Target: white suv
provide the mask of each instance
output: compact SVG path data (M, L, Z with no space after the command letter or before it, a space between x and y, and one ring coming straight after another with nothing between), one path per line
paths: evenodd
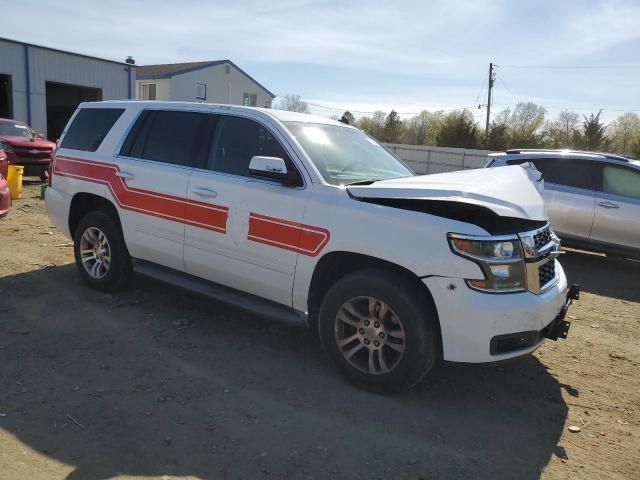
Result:
M55 156L46 199L48 214L57 227L74 239L77 268L89 287L104 290L122 288L134 270L280 320L317 328L323 346L349 381L373 391L398 391L414 385L430 371L438 359L460 362L490 362L531 353L547 338L566 337L565 311L578 289L570 287L556 258L559 243L549 228L542 199L527 170L520 167L417 176L385 148L355 128L323 118L276 110L205 104L149 102L103 102L81 104L63 134Z

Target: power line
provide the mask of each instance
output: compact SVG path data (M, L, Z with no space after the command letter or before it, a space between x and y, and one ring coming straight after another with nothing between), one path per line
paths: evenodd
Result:
M476 98L474 102L473 101L474 105L478 105L478 102L480 97L484 90L484 88L487 82L488 77L485 75L483 75L483 82Z
M308 105L329 110L340 112L350 111L351 113L362 114L362 115L371 114L375 113L376 111L363 111L355 110L343 107L337 107L315 103L307 101L303 99ZM476 107L476 105L471 106L460 107L449 109L436 109L430 111L437 112L447 112L465 110L470 110ZM418 115L421 111L415 112L395 112L399 115ZM427 108L422 110L428 110ZM383 110L376 110L381 111Z
M600 107L596 108L590 107L570 106L546 105L542 104L540 105L546 109L562 109L593 112L601 109L604 111L627 112L640 112L640 109L634 109L611 107ZM494 103L494 105L507 106L511 106L511 104L505 103Z
M542 104L543 107L549 109L563 109L583 111L593 111L602 109L604 111L629 112L640 112L640 109L633 109L613 107L600 107L596 108L590 107L568 106L546 105ZM369 115L382 110L368 111L353 110L347 107L338 107L306 101L307 100L301 99L310 106L338 112L350 111L351 113L363 115ZM433 112L447 112L467 110L473 111L477 109L477 105L471 105L473 106L460 107L448 109L429 109L425 108L420 111L412 112L395 112L401 115L418 115L422 111L427 110ZM513 106L509 103L500 103L492 102L493 105L500 106ZM517 104L520 101L514 96ZM501 83L509 90L503 82ZM384 111L383 111L383 113L389 113Z
M504 68L511 68L534 69L631 69L640 68L640 65L547 65L541 64L543 65L494 65L495 67Z
M516 104L519 103L519 100L507 85L504 81L501 76L497 76L497 77L500 82L511 95L513 98Z

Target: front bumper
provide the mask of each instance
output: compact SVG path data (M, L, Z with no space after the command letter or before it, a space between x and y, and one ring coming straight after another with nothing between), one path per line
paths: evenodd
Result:
M535 345L539 345L544 338L550 339L556 341L561 338L566 340L571 323L565 320L567 311L573 300L579 299L579 285L573 285L568 288L565 304L554 320L540 331L530 331L499 335L492 338L490 344L490 355L497 355L519 351Z
M569 290L566 277L560 263L554 260L557 282L550 288L539 294L528 292L508 294L491 294L475 291L469 288L463 279L440 277L426 277L423 281L432 294L438 314L442 336L443 355L445 361L476 363L493 362L516 357L532 352L544 341L545 335L538 333L544 331L561 316L563 321L569 303L567 297ZM520 334L524 332L536 332L537 336L532 343L526 343L514 350L491 354L491 342L494 337Z

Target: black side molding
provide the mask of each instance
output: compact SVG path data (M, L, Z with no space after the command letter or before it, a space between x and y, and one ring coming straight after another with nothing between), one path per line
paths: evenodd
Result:
M147 261L136 259L132 259L133 270L137 273L208 297L218 301L224 302L275 321L300 326L307 326L307 315L292 308L228 287L191 275Z

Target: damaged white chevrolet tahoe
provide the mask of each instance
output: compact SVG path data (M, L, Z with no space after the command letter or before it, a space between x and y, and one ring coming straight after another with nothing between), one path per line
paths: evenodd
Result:
M207 104L148 102L82 103L70 120L54 157L46 199L48 214L56 226L74 240L77 269L90 287L101 290L124 288L134 271L255 311L265 316L315 328L328 355L351 382L369 390L390 392L406 389L420 381L440 359L456 362L491 362L529 354L546 338L566 337L568 324L564 319L568 304L579 295L577 287L570 288L557 258L559 243L550 228L534 172L519 166L417 176L389 151L357 129L327 119L283 111Z

